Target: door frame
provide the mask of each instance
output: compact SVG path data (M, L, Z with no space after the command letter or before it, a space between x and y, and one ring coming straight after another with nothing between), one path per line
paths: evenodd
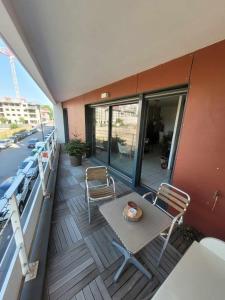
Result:
M163 96L179 95L185 98L182 102L182 116L177 120L177 124L179 124L179 129L176 138L176 143L177 147L174 151L173 158L173 162L175 162L178 145L179 145L180 131L185 110L185 102L186 104L188 85L184 85L182 86L164 90L154 91L133 95L129 97L123 97L89 104L85 105L85 113L86 135L86 140L89 141L92 152L93 154L93 133L94 135L93 127L94 117L93 108L101 106L109 106L109 116L108 139L108 159L107 164L99 160L95 157L91 157L93 161L102 165L106 165L112 173L119 177L130 185L134 187L141 186L142 157L144 149L144 141L146 129L147 113L147 108L149 99L159 98ZM137 131L136 132L136 147L137 151L135 153L132 176L130 177L118 170L114 168L110 165L111 138L112 116L112 106L119 105L131 104L132 103L138 103ZM173 167L171 171L170 182L173 175ZM147 186L148 190L152 187Z
M64 131L65 139L65 143L68 143L69 141L69 127L68 116L68 112L67 108L63 108L63 115Z
M172 140L173 144L172 154L171 159L171 164L172 166L170 174L169 182L171 182L173 175L174 167L174 163L176 159L177 150L179 143L180 134L180 130L182 126L182 124L187 96L187 89L181 89L179 90L175 90L169 91L165 93L158 93L147 95L143 95L142 106L142 111L140 123L141 124L140 129L140 133L139 133L141 140L139 144L140 148L139 149L139 156L136 167L137 171L135 175L135 186L143 186L152 189L151 186L148 186L142 183L141 182L142 163L142 159L144 151L144 142L147 126L148 108L150 100L158 99L161 97L165 97L173 95L179 95L178 105L175 122L175 127L176 132L174 132ZM171 147L172 148L172 144Z

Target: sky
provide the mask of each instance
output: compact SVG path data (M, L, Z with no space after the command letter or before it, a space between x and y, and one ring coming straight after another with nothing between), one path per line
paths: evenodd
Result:
M18 82L19 84L20 94L22 98L26 98L29 101L41 104L52 104L28 73L17 59L15 61L15 65ZM15 97L15 90L13 84L10 66L9 59L8 57L0 53L0 97L4 97L6 96L11 97ZM4 42L0 36L0 47L8 47Z

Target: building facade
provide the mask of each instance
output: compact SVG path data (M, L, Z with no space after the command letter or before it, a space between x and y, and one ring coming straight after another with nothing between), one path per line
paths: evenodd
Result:
M40 114L39 105L32 103L27 102L25 99L16 99L8 97L5 97L0 99L0 118L2 117L6 119L8 123L23 123L32 125L36 125L40 123Z
M159 182L166 181L188 192L191 196L191 204L186 215L185 221L207 235L225 238L224 224L225 202L225 169L224 160L225 144L224 139L225 117L225 87L224 83L225 73L225 40L184 56L103 87L66 101L62 104L68 120L69 135L72 139L74 133L85 139L90 144L92 151L92 157L102 164L106 165L134 186L142 185L155 189ZM105 101L101 100L101 93L108 93L109 97Z

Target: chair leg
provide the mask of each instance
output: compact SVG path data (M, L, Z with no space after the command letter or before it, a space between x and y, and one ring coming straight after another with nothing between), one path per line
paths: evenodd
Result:
M164 243L163 246L163 247L160 254L157 262L157 266L159 266L161 259L167 246L168 242L170 238L170 236L172 232L175 222L174 221L171 225L168 233Z
M117 241L112 240L112 243L117 249L124 257L124 260L122 264L118 270L117 271L114 277L114 282L117 282L119 278L125 269L128 263L130 263L132 264L139 270L144 274L146 275L149 280L150 278L151 280L152 276L138 260L121 245L116 242Z

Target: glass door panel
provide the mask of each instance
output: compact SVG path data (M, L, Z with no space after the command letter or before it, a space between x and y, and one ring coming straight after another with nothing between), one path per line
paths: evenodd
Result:
M109 116L109 107L103 106L99 107L95 107L94 119L94 135L93 152L96 158L106 163L108 162L108 136Z
M138 117L138 103L133 104L119 105L112 106L111 144L110 146L111 150L110 157L110 165L115 168L127 175L132 176L133 167L134 159L136 148L135 149L136 143L136 133Z
M148 101L148 108L146 124L146 129L144 143L144 151L142 161L141 183L146 185L156 190L162 182L170 182L170 178L173 167L174 158L176 150L183 108L182 96L177 95L175 96L168 96Z

